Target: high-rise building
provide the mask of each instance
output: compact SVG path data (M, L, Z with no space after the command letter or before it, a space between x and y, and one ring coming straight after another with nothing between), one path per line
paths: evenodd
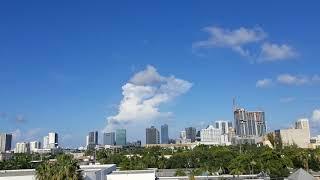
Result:
M195 142L196 136L196 128L192 127L187 127L189 128L185 128L186 135L186 139L190 139L192 141L190 142Z
M146 128L146 144L160 144L159 131L153 126L149 127L151 128Z
M246 111L245 109L241 108L237 108L234 112L234 126L236 135L241 137L245 137L254 136L259 137L265 135L266 133L265 113L262 111Z
M202 129L200 134L201 138L201 142L211 142L209 143L219 145L221 144L221 140L222 130L218 128L215 128L215 127L211 125L206 128L207 129Z
M168 130L168 126L169 125L165 124L161 126L161 143L164 144L168 144L169 142Z
M103 133L103 145L115 145L115 132L109 132L107 133Z
M4 152L9 151L11 150L12 138L12 134L0 133L0 152Z
M49 134L48 132L48 136L44 136L43 139L43 149L54 149L58 147L58 134L54 132L50 132Z
M49 149L49 136L44 136L43 139L43 149Z
M88 137L88 143L87 148L92 149L93 149L97 146L95 145L98 145L98 131L91 131L93 132L89 132Z
M51 149L57 148L58 146L58 134L54 132L50 132L48 135L48 141L50 150Z
M87 135L86 138L86 147L88 147L89 143L89 135Z
M215 121L215 128L217 128L221 130L222 134L228 134L229 127L230 123L228 121L224 121L220 120L221 121Z
M232 122L230 120L228 123L228 127L230 128L234 127L232 125Z
M126 129L117 129L116 132L116 145L120 145L125 146L127 142L126 139Z
M201 131L197 131L196 136L196 141L201 141Z
M18 153L29 153L30 151L30 144L27 142L19 142L17 143L16 144L15 151L13 152Z
M30 142L30 152L34 152L38 149L41 149L41 143L37 141L34 141Z
M297 120L295 123L295 128L298 129L309 129L309 120L305 118L304 118Z
M180 139L185 140L186 138L186 131L184 130L182 131L180 131Z
M229 127L227 137L228 135L228 141L231 142L232 140L233 137L234 139L235 135L235 129L233 127Z

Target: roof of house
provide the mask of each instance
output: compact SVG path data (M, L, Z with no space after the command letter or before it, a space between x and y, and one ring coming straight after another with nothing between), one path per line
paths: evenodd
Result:
M299 169L295 172L291 174L288 178L288 180L316 180L316 178L314 177L306 171L303 169L301 168Z

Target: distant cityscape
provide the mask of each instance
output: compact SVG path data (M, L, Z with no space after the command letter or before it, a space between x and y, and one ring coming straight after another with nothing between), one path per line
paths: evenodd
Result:
M281 139L284 146L295 145L302 148L310 148L314 149L320 146L320 135L313 137L310 136L310 129L308 119L298 119L295 123L293 128L283 129L279 129L272 132L267 132L267 128L264 111L249 111L243 108L234 108L234 122L220 120L208 125L203 129L197 129L194 127L187 127L179 132L179 137L175 138L169 137L170 126L167 124L163 124L160 128L160 132L155 126L151 126L145 129L145 147L159 146L164 147L176 147L187 146L192 148L198 145L219 145L223 146L243 144L260 144L272 147L270 141L267 136L267 134L273 134L275 138ZM0 142L1 158L5 158L5 153L48 153L60 150L58 133L54 132L49 132L47 136L44 136L42 142L37 141L25 142L17 142L14 149L12 149L12 144L13 136L9 133L1 133L0 138ZM127 142L127 136L126 129L117 129L114 131L102 133L102 140L99 144L99 131L90 131L86 137L86 143L85 147L79 147L79 150L109 148L136 147L142 147L141 139L133 142Z

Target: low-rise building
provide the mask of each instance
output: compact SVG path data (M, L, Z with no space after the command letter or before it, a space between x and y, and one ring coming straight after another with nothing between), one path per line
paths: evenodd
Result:
M188 143L184 144L146 144L143 146L147 148L150 147L155 147L159 146L158 147L171 149L178 148L183 148L192 149L198 144L196 143Z
M315 136L317 137L312 137L310 140L309 148L315 149L320 147L320 135Z
M108 174L106 179L109 180L122 180L126 179L135 180L155 180L156 178L156 174L155 169L151 169L149 170L138 170L120 171L114 171L110 174Z
M106 176L114 171L116 171L116 165L114 164L108 164L104 165L81 165L80 167L83 177L84 180L102 180L106 179ZM17 170L1 170L0 173L0 180L36 180L36 170L34 169L19 169Z

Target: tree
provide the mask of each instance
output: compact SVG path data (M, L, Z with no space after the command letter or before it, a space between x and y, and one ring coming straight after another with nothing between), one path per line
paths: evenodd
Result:
M268 133L267 136L267 137L270 142L273 148L274 146L275 148L275 138L274 133L270 132L272 133Z
M175 176L186 176L186 173L181 169L177 169L175 173Z
M76 161L75 161L71 155L67 155L63 154L58 156L56 161L54 162L46 161L41 164L41 165L37 167L36 172L36 178L39 180L48 180L46 179L59 180L65 179L68 180L79 180L83 179L82 175L80 171L80 168Z
M240 154L240 155L235 158L236 159L231 160L230 164L228 168L229 168L231 174L236 175L241 175L246 173L250 171L250 162L252 161L251 157L247 154Z
M283 155L282 155L278 152L273 150L263 152L258 158L259 164L261 170L268 173L272 178L286 177L290 174L289 173L288 167L292 167L292 162L287 156Z

